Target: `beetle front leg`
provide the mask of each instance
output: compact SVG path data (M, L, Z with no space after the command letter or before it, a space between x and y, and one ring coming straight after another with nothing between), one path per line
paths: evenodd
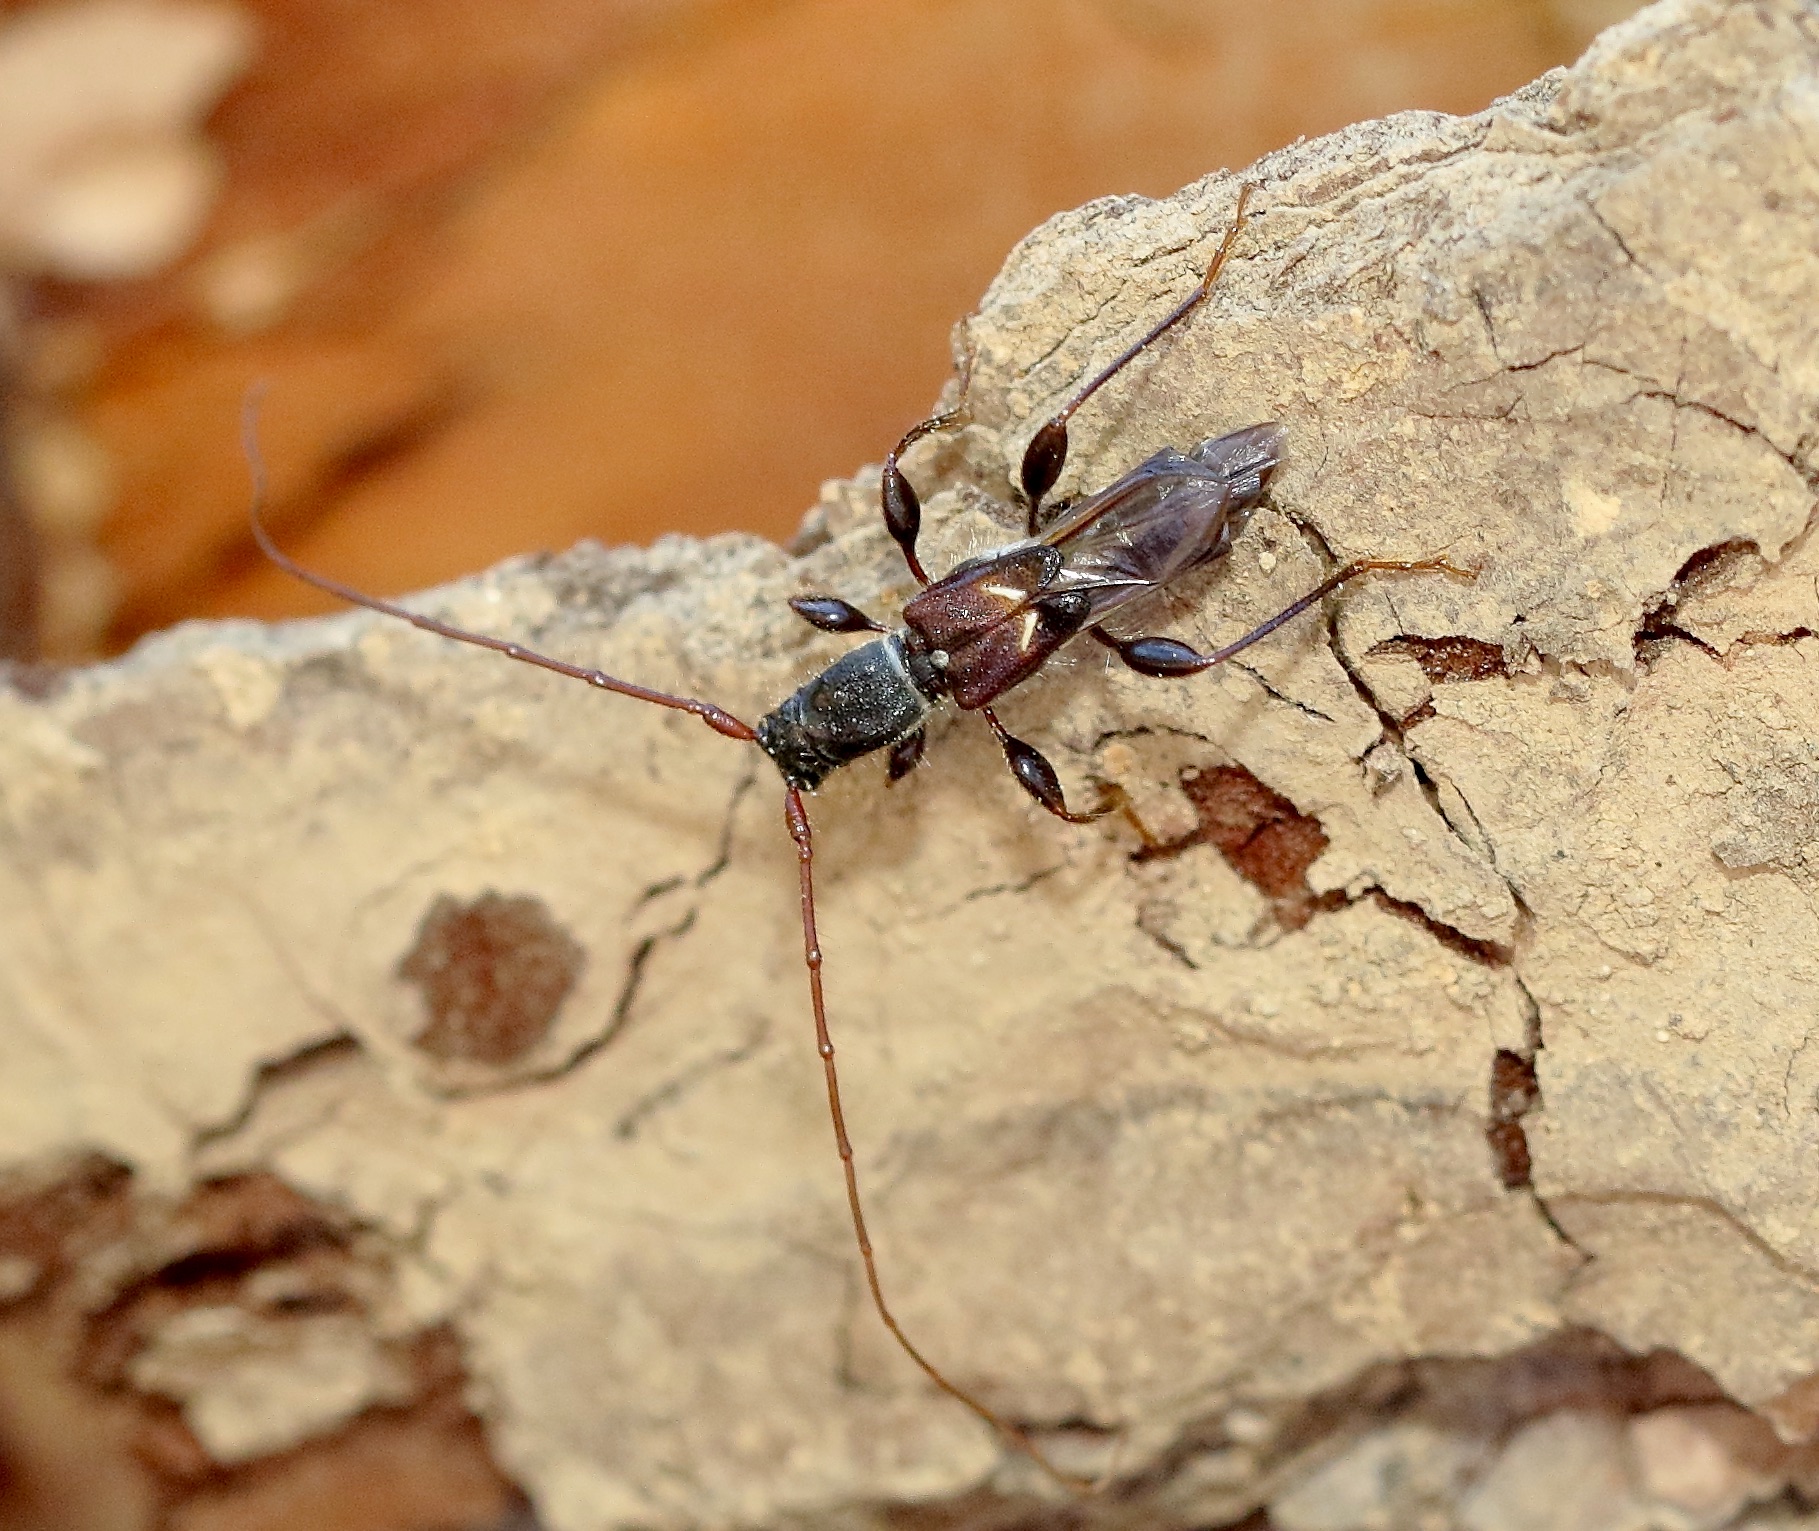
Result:
M789 599L787 603L795 614L819 630L836 633L885 632L886 628L852 604L838 597L826 596L797 596Z

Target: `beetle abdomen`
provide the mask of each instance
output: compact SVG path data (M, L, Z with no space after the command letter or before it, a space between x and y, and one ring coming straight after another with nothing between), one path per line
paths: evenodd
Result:
M812 790L836 768L907 737L924 721L935 699L916 685L901 634L892 633L854 649L806 683L757 724L758 742L792 785Z

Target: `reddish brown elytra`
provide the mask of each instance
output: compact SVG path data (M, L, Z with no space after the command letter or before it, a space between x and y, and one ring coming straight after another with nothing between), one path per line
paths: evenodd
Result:
M838 768L885 749L891 781L906 775L922 757L927 717L944 702L980 715L992 730L1018 783L1048 812L1073 824L1101 816L1069 810L1055 769L1035 747L1007 733L990 704L1037 672L1068 641L1087 633L1139 675L1184 678L1224 663L1367 570L1433 570L1470 577L1443 559L1353 561L1275 615L1227 645L1204 654L1170 637L1117 637L1103 623L1122 608L1229 552L1281 460L1284 429L1267 422L1203 441L1184 453L1168 447L1051 521L1041 507L1066 463L1069 419L1097 390L1194 311L1210 291L1242 228L1251 187L1241 187L1231 225L1197 288L1083 386L1033 434L1022 459L1020 480L1026 537L931 580L919 560L920 500L898 464L912 443L955 422L965 410L965 379L959 407L914 425L885 459L881 490L882 517L922 590L907 603L894 630L832 595L792 599L795 613L824 632L873 634L751 726L712 702L666 693L426 617L300 566L274 544L261 519L265 485L253 437L255 400L248 400L245 441L255 477L252 532L266 556L295 577L348 602L639 701L692 714L721 736L761 748L781 771L786 824L798 855L801 920L812 1017L857 1249L875 1310L900 1347L931 1381L1064 1484L1090 1487L1056 1467L1025 1430L949 1379L906 1335L886 1300L867 1229L827 1019L813 885L813 842L804 796Z

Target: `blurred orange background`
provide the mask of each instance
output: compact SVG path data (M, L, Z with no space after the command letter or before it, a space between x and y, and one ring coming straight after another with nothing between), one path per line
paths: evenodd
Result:
M824 479L877 459L934 398L949 370L949 337L1017 239L1050 213L1110 192L1159 194L1303 136L1412 106L1468 113L1577 54L1599 25L1634 8L1618 0L770 0L244 0L257 26L251 67L205 124L225 158L223 191L196 250L153 279L37 288L28 307L29 387L56 398L106 453L111 502L98 539L112 572L88 642L111 649L184 616L299 613L327 603L260 562L245 531L247 476L235 435L243 391L260 379L276 523L299 558L377 591L398 592L472 571L515 551L740 528L787 538Z

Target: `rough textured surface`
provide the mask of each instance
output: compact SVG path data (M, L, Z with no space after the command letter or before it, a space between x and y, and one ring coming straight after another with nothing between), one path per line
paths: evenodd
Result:
M1080 1514L1203 1526L1273 1501L1292 1527L1415 1523L1372 1485L1394 1480L1447 1526L1722 1524L1762 1499L1784 1525L1819 1416L1819 1246L1809 1169L1819 1130L1813 831L1819 797L1812 520L1819 355L1819 15L1803 4L1669 0L1605 36L1581 64L1473 119L1404 116L1284 151L1255 167L1256 215L1212 304L1078 420L1064 493L1097 485L1155 448L1271 417L1290 426L1293 456L1226 569L1171 592L1152 623L1203 644L1241 631L1349 556L1451 553L1482 577L1384 580L1196 682L1148 682L1085 654L1015 694L1005 721L1048 747L1069 782L1118 781L1172 846L1144 857L1118 821L1072 831L1027 806L970 720L939 726L927 768L892 793L861 768L816 801L831 1001L886 1279L908 1328L956 1375L1085 1466L1132 1479ZM293 1320L149 1307L123 1364L219 1456L288 1445L410 1392L403 1347L431 1331L456 1335L497 1456L554 1531L734 1523L870 1524L863 1506L945 1499L959 1525L1040 1486L892 1351L861 1299L805 1014L791 858L767 764L696 726L360 615L289 629L189 627L45 694L0 697L1 1163L40 1167L82 1148L129 1166L147 1211L212 1178L270 1174L333 1215L350 1270L333 1314ZM740 538L513 564L431 598L440 615L756 714L840 647L791 621L783 597L825 587L876 608L907 593L869 478L830 488L797 558ZM957 486L930 504L929 564L1005 539L975 491L1000 493L1030 425L1192 283L1231 214L1235 183L1221 177L1164 202L1105 201L1053 220L1017 249L972 322L974 424L911 457L912 475ZM439 1021L402 969L432 920L492 893L536 911L537 940L584 953L555 1012L478 1051L425 1048ZM98 1309L129 1273L96 1257L84 1269Z

